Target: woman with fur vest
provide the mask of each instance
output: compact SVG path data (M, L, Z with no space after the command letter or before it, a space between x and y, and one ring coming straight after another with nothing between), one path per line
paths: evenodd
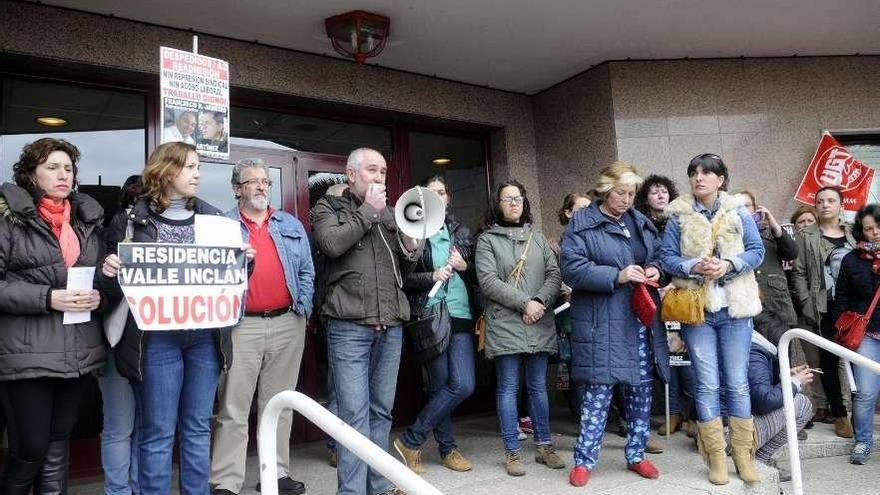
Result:
M764 248L756 223L744 206L742 197L726 193L730 178L727 168L720 157L714 154L701 154L691 160L687 170L691 191L672 202L666 210L670 217L665 231L660 255L663 269L673 277L672 283L678 288L702 290L705 315L704 322L695 324L682 324L682 332L690 352L695 378L695 398L698 420L698 447L709 468L709 481L715 484L725 484L729 482L720 405L723 392L729 418L732 456L740 478L746 483L756 483L761 481L754 467L754 425L752 417L747 373L753 325L752 317L760 313L762 308L754 270L763 262Z

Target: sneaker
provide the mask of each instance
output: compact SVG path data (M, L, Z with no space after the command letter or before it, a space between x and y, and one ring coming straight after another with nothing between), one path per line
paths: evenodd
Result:
M522 476L526 474L522 460L521 455L519 450L505 451L506 463L506 469L509 476Z
M571 471L569 476L569 480L570 484L576 487L581 487L585 486L588 482L590 477L591 472L584 465L580 465L574 467Z
M849 459L849 463L857 465L864 465L868 460L871 454L870 449L867 444L861 443L857 443L853 449Z
M459 450L455 449L442 458L442 464L446 467L454 471L461 472L472 470L472 465L468 459L464 457L462 453Z
M397 487L392 487L392 488L386 491L379 495L406 495L406 492L405 492L401 489Z
M406 465L415 473L421 475L425 473L426 471L420 459L421 451L420 449L412 449L406 446L399 437L394 440L393 444L395 449L401 457Z
M533 434L534 432L533 423L530 417L526 415L526 417L519 418L518 423L520 430L527 434Z
M278 493L281 495L302 495L305 491L305 487L303 483L288 477L278 479ZM258 482L256 486L256 491L261 492L261 484Z
M799 441L804 441L808 439L808 434L806 430L803 429L797 432L797 437Z
M651 479L657 479L660 475L659 471L653 463L646 459L636 463L632 464L628 464L627 469L631 471L635 472L644 478Z
M834 418L833 422L834 426L834 431L837 436L843 438L853 438L854 435L851 423L848 417L844 416L845 417L838 417Z
M565 467L564 463L555 451L552 445L540 445L536 447L535 460L538 464L543 464L552 469L561 469Z
M517 433L518 439L519 441L523 441L527 439L528 435L518 426L517 428L518 434Z

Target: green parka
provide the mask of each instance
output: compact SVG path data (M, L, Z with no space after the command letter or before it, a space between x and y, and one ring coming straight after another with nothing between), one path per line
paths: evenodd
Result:
M478 281L485 300L486 334L486 356L490 358L501 355L544 352L555 353L557 348L553 308L560 290L561 276L555 256L543 234L535 231L532 239L518 288L506 281L526 246L530 233L534 232L530 223L520 227L508 227L494 225L483 232L478 239L475 257L475 263ZM544 316L534 324L526 325L522 318L527 303L535 298L547 307Z

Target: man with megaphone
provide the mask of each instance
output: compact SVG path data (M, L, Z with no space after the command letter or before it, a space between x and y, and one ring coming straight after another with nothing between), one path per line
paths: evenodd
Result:
M331 371L334 375L339 417L383 449L388 450L391 417L402 345L402 324L410 319L410 307L402 289L402 280L421 256L422 244L413 239L415 230L401 232L395 219L395 213L387 204L386 184L387 162L378 151L361 147L349 154L346 169L349 187L340 197L326 196L315 205L313 223L315 243L326 258L326 294L321 313L326 322ZM346 449L339 446L337 462L338 494L393 494L399 492L390 482ZM426 214L425 201L421 201L421 211L412 207L408 220ZM433 234L422 225L422 231ZM420 225L415 220L409 227Z

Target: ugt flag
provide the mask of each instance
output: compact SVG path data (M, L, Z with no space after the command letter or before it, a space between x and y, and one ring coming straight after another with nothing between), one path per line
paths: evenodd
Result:
M829 186L837 187L844 194L843 210L856 211L867 202L874 176L874 170L858 161L833 137L827 132L822 135L818 148L813 156L803 179L797 191L795 199L803 203L814 205L816 192L822 187Z

